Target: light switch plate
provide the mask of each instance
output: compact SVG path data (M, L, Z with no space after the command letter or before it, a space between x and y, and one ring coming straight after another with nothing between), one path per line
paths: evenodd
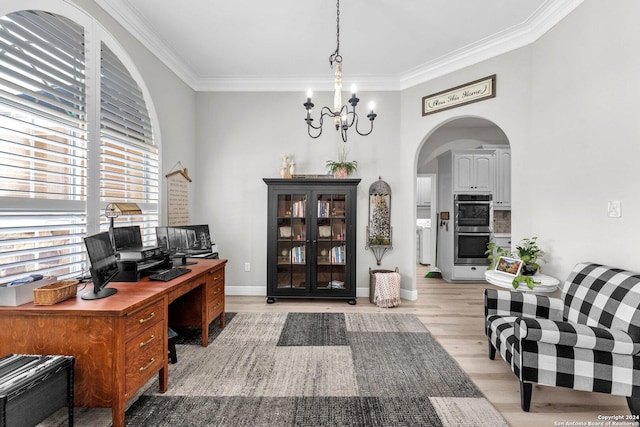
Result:
M608 216L611 218L617 218L621 217L621 202L619 201L609 201L608 204Z

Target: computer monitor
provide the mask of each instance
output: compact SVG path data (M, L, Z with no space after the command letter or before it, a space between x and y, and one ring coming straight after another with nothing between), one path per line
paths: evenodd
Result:
M113 238L115 248L116 252L135 249L141 249L143 246L140 226L130 226L116 227L112 228Z
M107 284L117 275L119 271L117 261L108 232L101 232L84 238L86 248L91 264L90 268L93 284L93 290L85 293L81 296L82 299L89 300L105 298L116 293L118 289L112 288L107 288Z
M156 227L156 231L157 243L159 247L168 250L170 253L180 255L180 254L191 255L204 254L212 252L212 244L208 225L187 225L185 226L161 227Z

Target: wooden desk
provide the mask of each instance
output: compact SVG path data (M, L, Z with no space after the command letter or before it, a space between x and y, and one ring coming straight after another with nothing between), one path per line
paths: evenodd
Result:
M92 285L78 292L77 297L51 306L37 306L31 303L15 307L0 307L0 356L11 353L24 354L55 354L75 356L74 404L83 407L111 407L113 427L124 426L125 403L157 372L162 393L168 388L168 346L167 337L168 325L201 327L203 347L208 345L208 326L218 315L224 328L224 268L227 260L198 260L197 264L188 267L193 271L168 282L153 282L146 278L134 283L117 282L108 284L119 292L105 299L87 301L80 298Z

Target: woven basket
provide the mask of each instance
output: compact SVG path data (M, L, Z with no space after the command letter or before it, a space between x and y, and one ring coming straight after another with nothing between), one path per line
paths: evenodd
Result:
M58 303L75 296L77 292L77 288L78 280L62 280L37 288L33 290L34 296L34 305L52 305Z
M399 270L396 266L395 270L388 270L382 269L372 270L370 267L369 270L370 281L369 288L369 299L372 304L375 304L375 298L374 300L376 285L376 280L375 273L388 273L399 272Z

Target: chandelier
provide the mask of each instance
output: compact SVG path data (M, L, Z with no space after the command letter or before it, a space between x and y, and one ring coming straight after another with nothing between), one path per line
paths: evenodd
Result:
M312 94L310 90L307 94L307 101L303 104L307 112L305 121L308 127L308 133L311 138L317 138L322 134L323 126L323 122L325 117L333 118L336 131L340 131L342 139L346 144L347 141L347 131L353 127L359 135L364 136L369 135L373 129L373 122L377 115L374 112L373 102L369 106L370 113L366 116L370 122L370 128L368 132L364 133L359 130L358 125L358 115L355 110L359 100L356 95L355 87L352 87L352 94L348 102L351 106L351 111L347 105L342 105L342 57L339 52L340 42L339 38L340 32L340 21L339 0L337 0L337 34L336 32L337 46L335 52L330 55L329 60L331 68L335 65L334 94L334 105L333 109L325 106L321 110L318 126L314 126L311 111L314 106L311 100ZM319 131L314 136L314 131Z

